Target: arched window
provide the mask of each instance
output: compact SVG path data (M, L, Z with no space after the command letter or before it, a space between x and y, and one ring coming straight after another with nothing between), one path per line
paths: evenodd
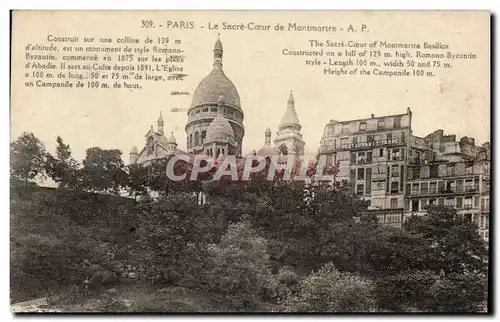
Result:
M284 156L288 155L288 151L286 146L282 146L280 149L280 156Z
M192 146L192 134L189 135L188 147L191 148Z
M218 148L216 152L216 158L218 158L220 154L221 150L220 152L220 148Z
M153 152L153 140L154 140L152 136L150 136L147 141L147 154L152 154Z
M203 144L205 140L206 136L206 131L202 131L201 136L201 144Z
M195 132L195 146L198 146L199 144L199 133L197 132Z

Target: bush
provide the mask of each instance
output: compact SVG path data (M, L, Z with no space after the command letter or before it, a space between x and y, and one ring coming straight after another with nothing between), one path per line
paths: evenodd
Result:
M373 310L374 306L374 302L371 295L372 289L372 285L371 281L357 275L346 272L339 272L332 263L328 263L317 271L311 274L299 283L299 289L297 294L284 302L282 306L282 310L288 312L368 312Z
M400 312L404 312L412 309L416 309L421 311L426 309L432 301L432 295L430 289L439 277L430 271L418 271L408 271L392 276L385 276L378 279L374 291L378 305L381 309L386 310Z
M226 295L229 300L230 307L237 309L252 309L256 308L257 302L262 299L263 295L273 296L277 283L273 279L271 272L269 260L266 250L265 240L257 236L247 223L239 223L230 226L227 232L222 238L220 244L208 246L208 256L209 262L208 269L204 278L209 291L220 293Z

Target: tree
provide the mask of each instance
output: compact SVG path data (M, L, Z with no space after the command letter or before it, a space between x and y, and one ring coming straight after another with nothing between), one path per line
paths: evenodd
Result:
M58 183L63 187L73 187L77 186L77 178L79 163L71 156L71 150L69 145L65 144L60 136L58 136L57 141L58 145L56 149L56 157L54 157L48 152L46 156L46 160L45 171L54 181Z
M405 229L399 237L395 236L378 241L380 255L375 256L380 274L377 280L376 292L380 308L395 311L405 311L410 307L421 311L438 312L477 312L482 310L487 297L487 252L486 245L477 232L477 226L456 213L455 209L439 206L430 206L426 215L422 216L412 216L404 224Z
M244 222L234 224L230 225L227 231L222 238L219 244L213 244L208 247L208 257L209 262L208 269L205 275L205 281L208 286L208 290L226 295L233 308L242 309L250 309L254 308L264 294L272 293L276 284L271 273L269 258L266 251L266 241L262 238L258 236L248 223Z
M487 274L487 268L488 252L485 243L477 231L477 226L473 223L467 220L462 216L457 214L455 209L449 207L435 206L429 206L427 215L421 216L412 216L405 223L404 228L412 234L423 237L423 242L421 246L427 252L427 257L428 269L434 270L438 274L442 271L446 274Z
M130 164L128 167L128 185L130 193L136 197L139 195L143 195L147 193L148 169L141 164Z
M21 180L24 184L26 186L28 182L34 179L38 175L43 174L45 157L45 148L43 144L39 139L35 137L33 133L24 132L20 137L10 144L10 165L11 175L13 178Z
M156 274L165 282L177 282L188 274L195 275L195 271L201 268L203 263L199 263L200 258L207 244L217 242L221 235L216 218L203 207L199 207L190 193L177 193L175 194L163 194L156 200L139 201L138 209L138 224L137 231L139 239L136 245L137 260L145 264L151 274Z
M282 306L282 309L287 312L369 312L374 310L374 303L372 295L372 281L352 273L338 271L332 263L328 263L318 270L312 273L299 283L299 289L297 294L286 300Z
M113 192L118 193L120 187L126 187L128 179L124 168L124 164L121 158L122 152L116 149L104 150L98 147L88 148L86 152L86 157L83 162L83 168L80 175L83 177L84 186L91 191Z

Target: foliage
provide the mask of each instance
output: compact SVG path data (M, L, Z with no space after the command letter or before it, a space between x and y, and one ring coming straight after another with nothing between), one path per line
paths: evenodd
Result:
M124 168L124 164L121 158L121 151L115 149L109 150L104 150L98 147L88 148L86 152L86 157L83 161L83 168L81 171L81 175L83 179L84 186L90 191L111 192L118 193L120 187L125 187L128 182Z
M209 268L206 273L205 278L208 290L226 295L228 299L235 308L244 309L253 309L261 296L266 290L274 285L264 239L257 236L247 223L243 222L231 225L219 244L209 245L208 250Z
M372 283L367 279L352 273L342 272L338 271L332 263L328 263L318 270L312 273L299 283L299 290L297 294L283 303L282 309L287 312L368 312L373 310L374 304L372 293Z
M10 144L10 171L13 179L17 179L23 182L26 187L28 181L33 180L38 175L43 174L45 158L45 148L43 144L39 139L35 137L33 133L24 132L20 137Z
M70 146L64 143L61 137L57 136L57 142L56 155L55 157L48 153L46 155L45 171L49 177L53 179L56 182L62 187L77 187L78 183L78 177L77 177L79 165L77 161L72 157L71 152Z
M128 167L128 183L127 187L131 195L137 198L137 196L143 196L147 194L148 169L141 164L130 164Z
M455 209L447 207L430 206L428 210L428 214L424 216L412 216L405 223L405 229L413 234L421 237L423 241L420 246L424 248L417 251L426 254L426 262L429 268L438 273L442 270L446 274L486 274L488 254L485 243L481 238L477 231L477 227L473 223L468 221L463 217L457 214Z

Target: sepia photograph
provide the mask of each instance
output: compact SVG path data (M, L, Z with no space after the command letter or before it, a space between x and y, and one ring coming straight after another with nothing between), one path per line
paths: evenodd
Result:
M366 314L429 313L491 313L490 231L491 159L491 11L158 11L73 11L11 10L11 15L10 110L10 312L17 313L362 313Z

